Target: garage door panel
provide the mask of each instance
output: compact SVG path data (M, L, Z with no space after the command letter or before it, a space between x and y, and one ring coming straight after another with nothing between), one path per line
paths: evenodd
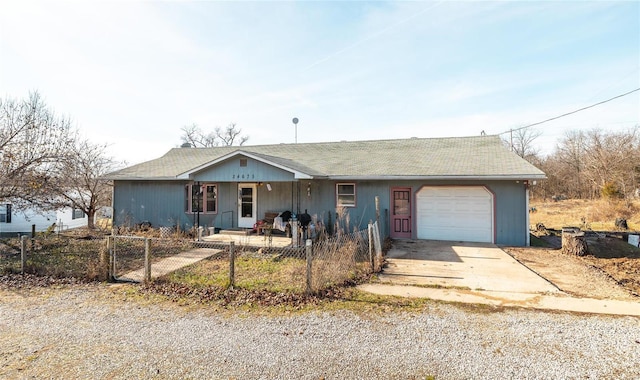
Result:
M473 186L475 187L425 187L416 194L417 204L417 237L421 239L454 240L484 242L493 242L493 195L483 187Z

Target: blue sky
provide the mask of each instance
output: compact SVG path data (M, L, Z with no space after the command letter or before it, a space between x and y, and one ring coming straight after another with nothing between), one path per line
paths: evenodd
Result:
M413 2L163 2L21 1L5 0L0 3L0 96L21 98L36 89L57 113L71 116L83 135L95 142L110 144L108 153L131 164L152 159L179 145L182 126L195 123L205 130L235 122L250 137L249 145L294 142L293 117L299 117L298 142L457 136L496 134L572 111L640 87L640 1L539 2L477 2L473 1ZM631 95L537 127L543 135L536 141L541 151L549 153L567 130L586 129L624 130L640 123L640 91Z

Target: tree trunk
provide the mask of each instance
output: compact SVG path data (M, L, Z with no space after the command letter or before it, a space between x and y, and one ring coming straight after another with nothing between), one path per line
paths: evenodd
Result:
M88 210L87 215L87 228L89 229L93 229L95 228L94 224L95 210L91 209L92 210Z
M562 253L572 255L580 256L584 256L588 254L588 248L585 237L585 233L581 231L575 227L569 227L567 228L563 228L562 233Z

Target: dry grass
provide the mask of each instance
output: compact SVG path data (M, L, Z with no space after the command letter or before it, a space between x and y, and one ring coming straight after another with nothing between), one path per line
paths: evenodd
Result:
M315 290L320 290L345 283L345 281L355 280L359 275L364 273L371 268L367 262L362 262L358 243L354 241L349 241L342 243L328 243L315 248L321 253L313 261L312 274L312 288Z
M27 243L27 252L25 273L34 274L40 276L49 276L57 278L77 278L92 281L98 279L100 272L99 255L104 246L104 239L74 239L63 237L52 236L47 238L38 238L34 240L32 245L30 239ZM16 238L3 239L2 244L7 253L0 253L0 273L18 273L20 269L20 241Z
M276 256L254 257L250 254L246 255L241 253L235 260L235 273L234 282L236 287L250 290L261 289L274 292L287 291L297 293L303 293L305 289L306 267L306 260L291 258L285 258L281 259ZM229 285L229 264L228 257L215 256L211 258L169 274L163 281L183 284L192 287L206 287L210 286L225 288Z
M534 226L539 223L543 223L546 228L557 229L567 226L574 226L589 229L604 231L613 231L618 230L615 225L616 218L626 218L630 230L636 231L640 230L640 201L608 200L585 200L572 199L556 202L544 202L536 200L531 200L531 206L537 210L530 214L530 223Z

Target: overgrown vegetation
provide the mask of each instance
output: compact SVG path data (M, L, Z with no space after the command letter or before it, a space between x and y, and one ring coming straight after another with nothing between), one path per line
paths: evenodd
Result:
M566 226L575 226L586 230L613 231L620 230L615 224L616 219L623 218L627 220L629 230L640 231L640 201L623 199L609 200L602 199L596 200L587 200L573 199L558 201L546 201L533 199L530 204L535 211L530 214L530 222L532 226L542 223L545 227L558 230Z
M640 197L640 126L628 130L621 132L596 129L585 131L570 131L558 143L555 150L545 158L535 154L528 155L524 157L545 172L548 178L532 187L532 195L545 201L555 197L562 197L574 199L597 199L602 198L614 201L618 199L632 199ZM522 140L528 144L532 144L531 140Z
M25 273L56 278L74 278L86 281L95 281L99 275L99 266L100 252L104 247L104 239L77 239L55 236L47 238L40 238L27 241L27 247L28 253L26 258ZM1 239L0 244L0 274L20 273L21 265L20 240L14 239Z

